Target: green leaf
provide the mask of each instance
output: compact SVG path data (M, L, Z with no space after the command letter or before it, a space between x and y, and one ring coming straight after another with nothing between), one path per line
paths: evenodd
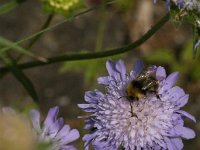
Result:
M100 59L98 60L92 60L88 61L88 60L83 61L69 62L65 62L60 69L60 72L63 73L69 71L83 72L84 76L84 80L85 80L87 84L92 84L97 76L99 72L106 72L102 70L106 67L104 65L106 60L104 59Z
M135 1L131 0L116 0L116 5L120 10L127 11L127 10L132 9L133 4L134 6Z
M193 59L192 48L193 44L192 40L191 40L187 42L184 46L183 50L181 54L181 58L180 56L182 62L185 62L190 63L194 61Z
M2 37L0 37L0 45L5 46L10 46L8 47L12 48L17 51L24 54L32 57L41 61L47 62L46 61L46 59L42 57L34 55L34 54L25 49L21 47L15 43ZM10 49L3 50L5 49L3 48L1 48L0 51L0 55L4 55L2 54L4 53L10 50Z
M193 80L200 81L200 66L199 68L200 63L199 62L195 64L197 65L195 65L193 70L191 71L191 75Z
M37 94L33 85L31 81L22 71L17 65L14 61L10 60L6 55L0 55L1 58L7 66L11 71L16 78L23 86L26 90L36 103L40 102L39 101Z
M8 12L12 10L22 3L23 2L26 0L13 0L5 4L0 6L0 15Z
M144 56L144 59L149 62L156 62L160 64L167 63L171 62L170 63L174 62L174 58L173 54L168 51L170 50L163 49L159 49L161 50L157 50L151 53L146 56Z
M52 147L52 143L38 143L37 148L37 150L48 150Z

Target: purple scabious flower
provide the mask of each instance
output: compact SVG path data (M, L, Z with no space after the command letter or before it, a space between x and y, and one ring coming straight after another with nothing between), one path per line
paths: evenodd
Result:
M62 118L57 118L58 112L59 112L59 108L56 106L57 107L50 108L50 109L46 118L42 124L42 127L40 124L40 115L39 111L35 110L31 110L30 114L31 116L32 124L37 136L39 143L50 143L51 145L50 149L48 150L76 150L76 148L72 145L70 145L68 144L76 140L80 137L78 130L74 129L71 129L69 125L64 124L64 119Z
M172 0L175 5L178 6L179 9L184 9L190 11L191 10L195 10L199 12L200 12L200 4L199 0Z
M147 72L155 75L156 80L158 83L158 87L157 92L147 92L144 97L142 97L138 100L130 100L127 95L127 88L129 84L137 79L144 71L143 64L141 61L137 61L134 66L132 71L128 74L123 61L120 60L116 62L108 61L107 60L106 67L109 74L108 76L98 78L98 82L106 87L106 94L98 90L85 92L85 102L87 103L77 105L86 112L90 113L89 115L84 117L86 124L85 129L93 131L89 134L87 134L82 138L85 142L85 149L87 150L91 144L95 150L116 150L121 147L126 150L133 150L137 149L152 150L152 149L159 150L181 150L183 147L182 139L191 139L195 137L195 134L193 130L184 126L183 118L187 117L193 121L196 122L195 118L188 113L179 109L182 107L188 102L189 95L184 92L180 87L174 85L178 77L178 73L175 72L167 76L164 67L151 66L147 68Z
M168 9L170 10L171 4L172 3L178 7L180 9L187 10L189 11L194 10L200 12L200 4L199 0L166 0L166 4ZM158 2L156 1L158 0L154 0L154 3Z
M171 15L172 21L174 21L174 23L179 24L184 20L184 18L190 22L194 27L195 28L199 29L200 27L200 16L199 18L200 11L200 1L198 0L166 0L166 4L168 9L169 10ZM198 45L199 47L199 42L196 38L194 41L193 50L195 54L197 50ZM154 3L158 2L156 1L158 0L154 0ZM199 32L197 36L199 36L200 33ZM194 33L194 37L196 36Z

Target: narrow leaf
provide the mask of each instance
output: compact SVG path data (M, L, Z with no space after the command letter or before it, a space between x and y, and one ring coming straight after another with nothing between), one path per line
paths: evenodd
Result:
M26 0L13 0L5 4L0 6L0 15L8 12L12 10L17 7L20 3L24 2Z
M0 37L0 45L5 46L10 46L8 47L12 48L17 51L24 54L32 57L43 62L46 62L47 60L45 58L38 56L35 55L29 51L21 47L15 43L2 37ZM0 55L1 55L6 52L10 50L10 49L5 50L7 51L2 51L2 49L0 49Z

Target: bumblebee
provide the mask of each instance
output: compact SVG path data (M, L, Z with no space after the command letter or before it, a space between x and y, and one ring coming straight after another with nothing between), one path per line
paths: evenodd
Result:
M156 80L156 78L155 71L149 71L149 69L145 69L147 70L144 70L139 74L137 78L132 81L127 85L127 89L126 90L127 96L129 100L140 100L140 99L145 97L147 93L157 93L158 87L158 80Z

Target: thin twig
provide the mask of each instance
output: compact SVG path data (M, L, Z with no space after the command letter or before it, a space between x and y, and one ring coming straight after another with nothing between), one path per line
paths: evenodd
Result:
M69 21L75 19L73 18L77 18L77 17L90 12L96 9L101 7L103 5L109 5L115 2L115 0L112 1L101 5L100 5L92 7L93 8L89 8L80 12L76 14L71 17L67 18L62 21L51 26L47 28L29 36L16 42L13 44L17 45L26 41L32 39L37 36L43 33L53 29L62 24ZM12 48L13 47L9 47L10 46L0 49L0 54L1 54L8 50Z

